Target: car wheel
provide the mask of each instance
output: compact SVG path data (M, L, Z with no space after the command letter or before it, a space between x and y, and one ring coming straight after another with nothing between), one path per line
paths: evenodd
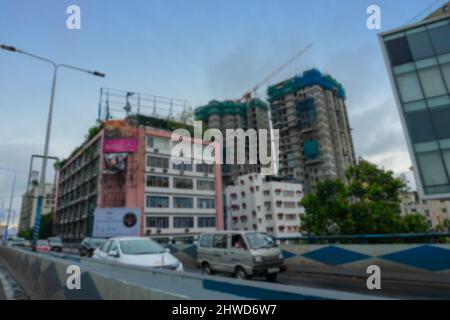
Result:
M204 262L202 265L202 273L205 274L210 275L214 274L214 272L211 268L208 262Z
M275 281L277 277L277 273L270 273L272 274L267 274L266 276L266 280L270 282L274 282Z
M249 277L247 273L244 268L240 267L236 267L235 274L236 278L244 280L249 278Z

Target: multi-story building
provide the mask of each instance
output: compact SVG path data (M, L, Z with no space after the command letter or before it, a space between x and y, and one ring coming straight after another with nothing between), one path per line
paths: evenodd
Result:
M268 87L268 95L273 129L279 129L279 175L292 177L297 181L303 184L305 193L314 192L316 183L322 179L329 178L339 178L344 181L346 180L345 173L346 169L355 163L354 149L345 101L345 92L341 84L329 75L325 75L315 69L306 71L302 74Z
M112 208L116 207L139 208L142 212L142 235L155 236L195 235L201 232L223 228L223 213L221 176L220 165L216 164L208 165L195 158L188 164L188 159L180 155L177 159L185 162L177 164L171 154L172 148L177 142L171 142L171 131L167 130L167 124L164 120L142 116L128 118L124 121L132 121L136 134L137 147L134 152L116 154L104 153L102 146L106 138L104 128L80 147L71 157L64 162L59 172L57 198L56 231L65 239L79 240L92 234L95 208ZM196 141L183 137L193 143L204 145L208 142Z
M303 188L301 184L289 182L282 179L271 176L263 176L259 174L249 174L238 177L235 186L227 186L225 192L227 219L227 228L239 230L252 230L264 232L276 237L295 237L300 236L299 230L304 210L300 203L303 195Z
M403 215L414 214L418 213L424 215L427 220L431 230L442 231L438 229L443 227L445 220L450 220L450 201L446 200L429 200L421 199L418 192L405 192L402 196L402 200L401 207Z
M270 125L268 113L268 105L260 99L253 99L247 102L229 101L220 102L215 100L204 106L196 108L194 113L197 120L201 120L208 128L221 130L224 140L225 146L226 129L255 129L255 130L264 129L268 130L268 146L270 146ZM224 164L222 167L223 185L233 185L238 176L250 173L259 173L261 168L260 164L248 164ZM249 145L246 143L246 150L241 150L235 149L235 156L242 152L245 153L245 158L248 163ZM225 163L226 155L226 150L224 145L223 152L223 158ZM271 154L270 147L267 154Z
M450 198L450 9L450 3L447 4L422 21L380 34L379 36L398 109L400 116L413 166L417 186L422 198L427 199L435 199Z
M35 218L37 203L39 192L39 188L38 184L34 181L30 184L30 188L22 195L22 199L20 215L19 228L19 232L28 230L34 227ZM47 183L45 186L45 196L43 200L42 213L44 215L53 213L55 209L55 188L54 184Z

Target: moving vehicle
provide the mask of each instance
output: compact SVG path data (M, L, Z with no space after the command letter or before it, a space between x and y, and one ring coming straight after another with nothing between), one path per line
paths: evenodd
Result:
M48 241L50 246L50 251L62 252L62 249L63 247L61 238L57 237L51 237L47 239L49 240Z
M115 237L106 241L94 251L93 258L98 260L105 261L115 262L129 265L158 268L177 271L183 271L183 264L175 257L169 253L169 249L166 249L156 242L148 238L140 237Z
M84 257L82 256L92 257L93 254L95 249L97 248L106 241L105 239L101 238L94 238L88 237L83 239L84 240L80 243L79 252L80 256Z
M238 278L243 279L247 279L256 276L264 276L269 281L274 281L279 273L287 270L282 252L272 237L264 233L251 231L219 231L215 232L201 234L197 250L197 265L202 268L204 274L212 274L219 272L233 274Z
M28 243L26 239L25 238L15 237L13 238L8 238L6 245L8 246L21 247L27 247L28 245Z
M48 240L37 240L35 249L39 252L49 252L51 248L49 243Z

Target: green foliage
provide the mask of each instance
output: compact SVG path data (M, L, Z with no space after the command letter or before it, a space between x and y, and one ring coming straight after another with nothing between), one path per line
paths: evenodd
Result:
M318 183L316 192L305 196L302 202L306 212L302 222L303 231L316 235L341 235L364 234L384 234L406 232L423 232L428 230L428 225L424 217L420 215L401 216L401 201L400 196L405 187L403 182L393 176L393 172L383 170L365 160L360 160L357 166L350 167L347 172L348 185L339 180L327 180Z
M18 233L18 237L25 238L27 240L31 240L32 238L33 233L33 229L26 229L28 230L23 230L19 232Z
M39 239L47 239L47 238L52 236L52 214L48 214L42 215L39 235ZM32 228L25 230L21 231L18 233L18 237L22 237L28 240L32 240L34 230Z
M41 239L47 239L47 238L52 236L52 214L50 213L48 214L42 215L41 220L40 230L39 237Z
M404 228L403 232L409 233L413 232L414 233L423 233L429 231L429 227L428 223L426 219L422 214L416 213L415 214L411 214L407 215L403 218L403 228Z

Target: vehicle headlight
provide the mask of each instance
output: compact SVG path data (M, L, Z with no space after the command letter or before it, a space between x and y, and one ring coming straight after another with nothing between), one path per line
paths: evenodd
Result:
M263 260L262 256L255 256L254 259L255 262L262 262Z
M281 252L278 256L278 259L282 260L283 258L284 260L284 257L282 253Z

